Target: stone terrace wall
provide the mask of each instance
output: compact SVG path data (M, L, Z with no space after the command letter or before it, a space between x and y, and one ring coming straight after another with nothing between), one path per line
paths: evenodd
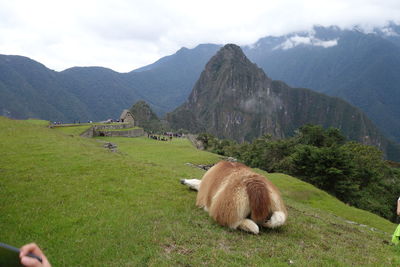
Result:
M93 137L95 133L95 128L93 127L95 126L91 127L82 133L81 132L80 136L89 138Z
M117 137L137 137L142 136L145 134L143 129L141 128L137 128L139 129L134 129L123 131L113 131L101 130L97 130L95 131L93 136L98 136Z
M197 140L197 135L189 134L185 136L189 139L189 140L197 149L204 150L204 145L201 141Z
M85 137L89 137L90 138L96 136L107 136L112 137L110 136L130 137L134 137L143 136L145 133L143 129L141 128L134 129L123 131L109 131L112 130L125 129L133 127L133 125L129 123L126 123L122 124L115 124L95 125L88 129L79 136Z
M134 125L130 123L125 123L121 124L112 124L96 125L94 126L96 130L109 130L113 129L113 130L117 129L121 129L130 128L134 127Z

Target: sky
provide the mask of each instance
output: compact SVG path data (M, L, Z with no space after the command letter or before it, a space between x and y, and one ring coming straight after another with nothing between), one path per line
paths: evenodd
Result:
M400 24L400 0L392 0L248 0L244 1L226 0L94 0L0 0L0 54L25 56L40 62L49 68L58 71L77 66L100 66L110 68L119 72L127 72L152 63L162 57L173 54L182 47L192 48L202 43L250 45L254 43L260 38L270 35L278 36L292 32L309 30L314 25L330 26L336 25L342 28L350 28L356 25L367 28L383 26L390 20Z

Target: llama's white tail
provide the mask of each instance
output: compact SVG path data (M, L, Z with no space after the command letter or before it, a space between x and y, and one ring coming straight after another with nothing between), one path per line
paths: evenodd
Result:
M189 188L197 191L199 190L199 185L200 187L201 180L197 179L182 179L180 180L181 184L187 185Z
M270 219L262 225L269 228L274 228L278 227L282 225L286 222L286 215L284 212L280 211L274 211Z

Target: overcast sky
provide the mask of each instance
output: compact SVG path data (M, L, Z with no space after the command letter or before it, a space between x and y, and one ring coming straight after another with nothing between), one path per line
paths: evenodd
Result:
M357 24L365 27L382 26L390 20L400 23L400 0L394 0L273 0L248 0L244 1L222 0L112 0L0 0L0 54L24 55L44 64L49 68L59 71L75 66L102 66L121 72L126 72L152 63L161 57L175 53L180 47L192 48L201 43L215 43L219 44L234 43L241 45L252 44L262 37L269 35L282 35L293 31L306 30L317 24L325 26L336 25L346 29Z

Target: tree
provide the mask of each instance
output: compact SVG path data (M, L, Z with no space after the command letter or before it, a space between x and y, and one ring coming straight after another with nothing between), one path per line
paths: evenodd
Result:
M334 145L340 145L344 144L346 139L341 133L339 129L333 128L329 128L325 130L322 126L318 125L313 125L307 124L309 125L302 126L299 130L296 136L298 143L320 147L328 147Z
M200 133L196 138L197 140L202 142L205 150L209 149L213 144L215 142L215 138L212 134L206 133Z
M354 172L352 163L350 159L350 155L340 146L323 147L319 147L308 145L298 145L291 157L295 174L305 181L309 182L347 202L352 202L357 197L360 184L355 178L353 172Z

